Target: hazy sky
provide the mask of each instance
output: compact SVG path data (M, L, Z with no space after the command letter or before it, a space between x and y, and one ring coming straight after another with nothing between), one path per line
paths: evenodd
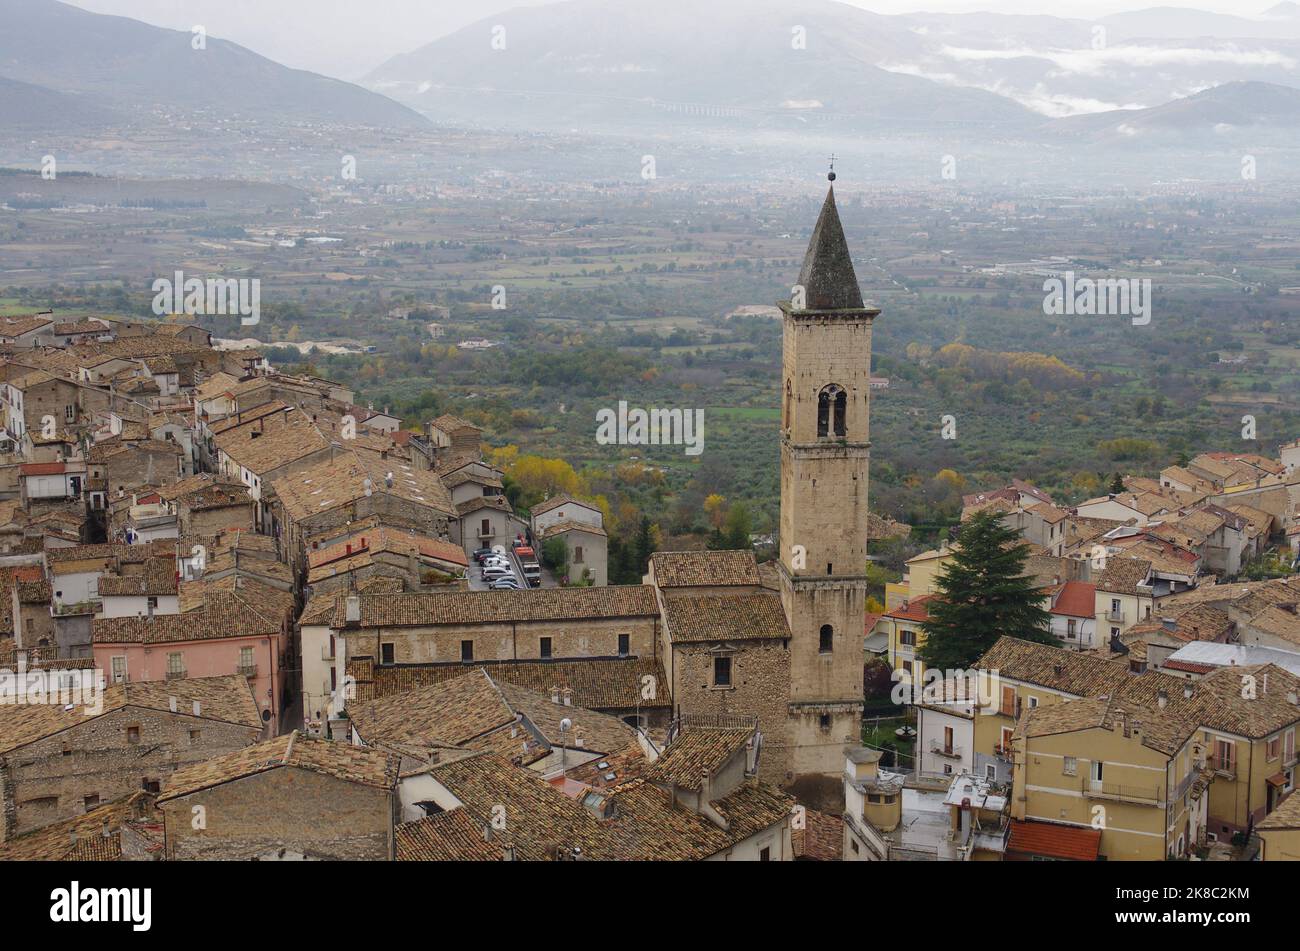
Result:
M493 13L522 6L541 5L555 0L68 0L74 5L96 12L127 16L160 26L189 31L196 24L204 25L209 35L229 39L284 64L353 81L394 54L409 51ZM1030 13L1086 18L1122 11L1165 5L1183 5L1174 0L1114 2L1110 0L844 0L854 5L883 14L923 11ZM1198 0L1185 6L1249 17L1272 6L1277 0ZM655 0L623 0L627 2L650 3Z

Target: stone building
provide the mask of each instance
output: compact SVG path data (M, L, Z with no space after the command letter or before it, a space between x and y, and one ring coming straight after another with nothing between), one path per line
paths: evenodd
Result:
M755 717L763 746L757 772L766 782L787 782L792 753L789 748L790 648L791 636L779 593L762 587L754 555L747 551L657 552L651 557L647 579L656 592L662 615L661 638L667 689L672 696L675 718L709 715Z
M872 323L880 310L864 305L831 189L815 226L792 301L780 302L783 318L783 354L779 579L790 630L790 737L792 774L833 775L841 770L843 745L859 741L862 703L862 641L867 591L865 572L868 516L869 415Z
M45 702L5 703L0 710L0 838L7 841L14 836L84 812L142 789L158 791L163 780L178 768L254 743L263 726L246 679L234 676L146 683L126 683L109 686L85 703L68 704ZM50 671L50 678L73 673Z
M166 860L303 860L393 860L393 830L397 820L397 759L378 751L303 735L295 732L176 771L156 802L164 816Z

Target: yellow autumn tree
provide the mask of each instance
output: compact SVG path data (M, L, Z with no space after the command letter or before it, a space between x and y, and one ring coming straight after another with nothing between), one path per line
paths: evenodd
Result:
M703 506L705 512L711 524L716 528L720 528L726 515L725 502L725 497L717 493L713 493L706 497Z

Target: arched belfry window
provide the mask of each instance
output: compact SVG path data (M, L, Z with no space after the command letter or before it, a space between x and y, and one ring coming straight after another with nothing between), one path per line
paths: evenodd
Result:
M847 392L837 384L830 384L820 391L818 402L817 436L845 436L847 432L846 417L847 413Z
M822 625L819 634L819 652L824 654L833 652L833 629L831 625Z

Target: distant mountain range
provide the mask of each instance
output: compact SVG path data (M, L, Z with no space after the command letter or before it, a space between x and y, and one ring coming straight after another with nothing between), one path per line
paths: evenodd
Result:
M361 81L440 120L485 125L525 124L537 127L626 128L682 123L796 131L832 124L847 131L885 133L977 124L992 131L1030 127L1037 118L1022 105L983 89L943 87L929 80L879 68L875 63L899 55L921 55L925 41L899 21L829 0L805 0L794 12L785 0L657 0L653 3L616 3L609 0L570 0L546 6L517 9L486 19L384 63Z
M1099 138L1121 139L1139 137L1157 141L1172 138L1208 137L1210 145L1217 138L1246 134L1260 141L1269 141L1285 132L1300 130L1300 89L1262 82L1232 82L1209 89L1188 97L1147 109L1110 111L1055 120L1054 126L1065 132Z
M207 36L205 49L193 50L191 34L89 12L52 0L0 0L0 132L103 128L128 118L263 118L284 123L323 122L403 128L439 124L488 128L652 134L689 130L711 134L809 134L828 138L921 135L948 141L976 135L981 142L1050 140L1106 142L1116 138L1201 145L1243 133L1300 143L1295 97L1300 84L1300 5L1286 1L1249 18L1162 6L1088 21L1044 15L918 14L883 16L831 0L656 0L652 3L580 0L513 9L490 17L386 61L356 85L285 67L228 41Z
M842 131L867 134L934 132L976 125L993 135L1052 134L1054 127L1042 118L1154 109L1229 82L1300 86L1300 7L1284 2L1253 19L1174 8L1156 8L1089 21L1044 15L930 14L883 16L830 0L810 0L795 7L781 0L657 0L653 5L606 0L568 0L494 15L383 64L361 80L369 88L384 92L442 122L544 128L650 129L684 123L730 128ZM1206 111L1187 113L1187 127ZM1249 120L1248 105L1234 117Z
M346 82L282 66L235 44L208 35L204 49L193 49L191 34L155 27L132 19L96 14L52 0L0 0L0 128L25 128L32 125L97 127L123 117L158 110L211 117L275 117L290 121L334 122L408 128L428 124L419 114L379 94Z

